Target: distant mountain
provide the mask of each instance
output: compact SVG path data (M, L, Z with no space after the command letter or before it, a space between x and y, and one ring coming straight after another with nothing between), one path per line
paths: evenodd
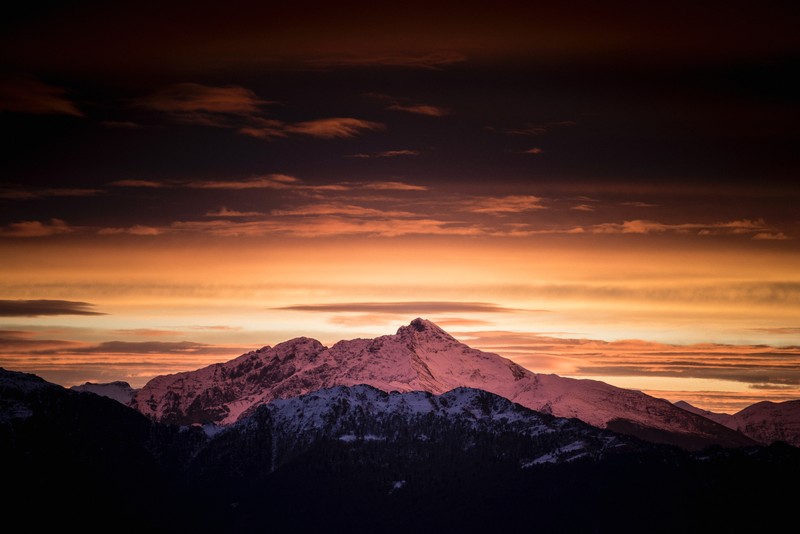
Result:
M74 386L69 389L80 392L88 392L115 400L125 405L130 403L138 390L131 387L127 382L121 381L116 381L108 383L95 383L87 382L81 385Z
M782 441L800 448L800 400L793 400L780 403L765 401L754 404L734 414L715 413L697 408L684 401L678 401L675 405L690 412L700 415L741 433L762 444L768 445L776 441Z
M475 388L493 393L532 409L560 417L576 418L595 426L638 436L654 442L670 443L690 448L700 448L712 444L735 446L753 444L749 439L707 419L677 408L669 402L597 381L569 379L554 375L536 374L503 357L473 349L461 343L430 321L416 319L395 334L376 338L341 341L328 348L312 338L299 338L245 354L226 363L216 364L195 371L155 377L137 393L130 405L154 420L182 424L230 424L253 413L254 409L275 399L290 398L325 388L366 384L384 391L423 391L440 394L459 387Z
M34 376L0 369L0 440L6 521L26 522L50 530L74 523L83 532L262 532L266 531L421 532L640 532L643 525L662 532L775 531L794 518L795 496L781 482L800 477L800 449L783 445L737 449L712 448L693 454L674 447L646 443L579 422L537 413L489 392L462 387L440 395L425 392L387 393L369 386L336 387L262 405L234 424L219 428L181 427L156 423L114 400L64 389Z

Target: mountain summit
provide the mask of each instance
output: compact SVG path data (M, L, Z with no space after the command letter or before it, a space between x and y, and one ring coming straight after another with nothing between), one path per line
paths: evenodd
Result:
M374 338L341 341L328 348L316 340L302 337L251 352L225 363L215 364L195 371L156 377L137 392L130 405L155 420L177 424L210 423L227 425L251 414L259 406L275 399L290 398L326 388L364 384L389 392L426 391L438 395L462 386L485 390L532 409L560 417L576 418L592 425L638 436L651 441L671 443L694 449L716 443L731 446L752 444L751 440L723 426L640 392L615 387L599 381L573 379L534 373L499 355L470 348L430 321L417 318L394 334Z

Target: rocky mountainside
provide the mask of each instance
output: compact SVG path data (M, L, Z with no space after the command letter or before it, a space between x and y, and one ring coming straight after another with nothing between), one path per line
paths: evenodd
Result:
M768 445L776 441L782 441L800 448L800 400L778 403L765 401L754 404L734 414L717 413L700 409L684 401L680 401L674 404L690 412L701 415L709 419L739 432L764 445Z
M300 338L245 354L226 363L216 364L195 371L157 377L144 385L130 405L154 420L182 424L230 424L253 413L257 407L273 400L290 398L326 388L364 384L386 391L423 391L440 394L459 387L467 387L491 392L531 409L561 417L576 418L595 426L640 436L651 441L671 443L690 448L701 448L710 444L737 446L751 444L749 438L706 419L678 408L666 401L597 381L573 379L534 373L501 356L472 349L429 321L416 319L393 334L376 338L341 341L329 348L312 339Z

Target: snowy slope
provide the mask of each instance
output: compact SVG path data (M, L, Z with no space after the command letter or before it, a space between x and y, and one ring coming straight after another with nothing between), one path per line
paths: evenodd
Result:
M690 436L726 445L749 444L750 440L706 419L639 392L618 388L598 381L569 379L553 375L536 374L501 356L473 349L458 341L430 321L416 319L393 334L376 338L340 341L328 349L313 339L300 338L245 354L234 360L190 372L158 377L149 382L137 394L130 405L156 420L183 424L206 423L231 424L260 405L276 399L290 398L325 388L366 384L384 391L424 391L439 394L461 387L481 389L499 395L529 408L562 417L573 417L602 428L623 420L631 426Z
M116 381L109 383L95 383L87 382L81 385L71 387L70 390L81 392L88 392L115 400L127 406L134 397L137 390L131 387L127 382L121 381Z
M765 401L754 404L732 415L712 412L700 409L680 400L676 405L688 411L699 414L747 436L759 443L768 445L776 441L783 441L800 448L800 400L778 403Z
M518 444L514 454L519 454L521 468L543 463L561 463L583 458L598 458L603 452L638 449L639 445L631 440L577 421L544 415L487 392L470 388L458 388L440 395L420 391L388 393L366 385L338 386L287 399L277 399L261 407L250 416L227 428L213 438L224 443L267 439L271 452L270 463L273 469L321 440L333 440L348 444L371 442L384 442L396 445L404 443L446 443L464 450L475 447L481 436L494 436L482 446L504 448L499 444L514 442Z

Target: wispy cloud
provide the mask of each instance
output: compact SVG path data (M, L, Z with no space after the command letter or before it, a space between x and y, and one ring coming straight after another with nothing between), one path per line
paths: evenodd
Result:
M404 97L397 97L380 93L368 93L366 96L386 103L387 107L386 109L433 117L441 117L449 114L449 110L442 107L428 104L423 104Z
M382 130L386 127L381 123L349 117L333 117L293 123L289 123L276 120L263 120L247 126L239 128L239 133L249 136L267 140L286 137L291 134L304 135L322 139L351 138L368 131Z
M301 182L298 178L289 175L281 174L271 174L267 175L255 177L242 180L193 181L175 185L179 186L197 189L229 189L236 190L259 189L289 189L299 186Z
M247 212L232 210L224 206L216 210L212 210L207 212L204 216L211 217L232 217L236 218L243 217L252 217L263 216L263 213L251 211Z
M120 187L157 188L170 187L170 184L162 182L148 180L130 179L120 180L109 183L110 186Z
M376 122L349 117L331 117L298 122L288 122L266 116L263 111L263 107L276 102L260 99L252 90L239 86L216 87L192 83L179 83L167 87L134 101L138 106L167 114L174 122L214 127L234 129L243 135L268 140L287 137L291 135L301 135L324 139L351 138L365 132L383 129L384 125Z
M403 218L359 218L329 215L321 215L313 217L281 217L268 220L244 222L236 222L228 220L202 221L176 221L165 230L170 231L201 232L220 237L258 237L276 234L296 237L313 238L320 238L336 236L361 236L394 237L413 235L446 235L455 236L482 235L484 231L470 224L426 218L419 219Z
M772 347L761 345L741 345L709 344L678 345L636 340L605 341L581 338L560 338L534 333L499 331L464 332L464 337L470 345L509 356L536 371L549 371L530 366L544 356L552 358L551 363L558 364L562 373L584 376L647 376L712 379L736 381L754 385L787 386L800 387L800 347Z
M384 210L362 206L339 203L322 203L320 204L311 204L291 209L280 209L271 211L271 215L282 216L301 216L340 215L354 217L394 217L403 218L416 216L416 214L410 212L394 210Z
M450 112L444 108L437 106L422 104L410 104L396 103L388 106L387 109L434 117L441 117L446 115Z
M307 65L319 68L345 67L350 68L379 67L392 67L422 69L436 69L467 60L465 55L455 52L444 51L426 54L373 55L343 56L333 56L305 61Z
M656 207L659 205L657 204L650 203L639 201L633 201L629 202L623 202L619 204L623 206L640 207L644 208L651 207Z
M391 181L375 181L373 182L363 182L359 183L347 182L344 184L357 189L388 191L392 190L397 191L427 191L428 187L416 184L411 184L403 182Z
M209 119L209 115L233 115L246 116L259 114L263 105L272 103L261 99L252 91L243 87L234 85L219 87L210 86L193 83L177 83L169 86L136 100L136 104L141 107L171 114L180 119L189 122L198 121L202 123Z
M10 187L4 187L0 188L0 198L7 199L20 200L35 199L51 197L83 197L96 196L104 193L104 190L93 188L38 188L19 186L12 186Z
M786 335L793 335L800 334L800 327L768 327L766 328L756 328L750 329L751 331L771 334Z
M143 225L133 225L133 226L121 228L117 227L101 228L96 232L100 235L115 235L124 234L140 236L158 236L165 232L161 229L156 227Z
M68 315L104 315L104 314L93 310L94 305L86 302L58 300L0 300L0 316L5 317L30 317L45 316Z
M380 123L347 117L335 117L295 123L284 126L285 131L315 137L328 139L337 138L349 138L354 137L365 131L384 129L384 125Z
M362 190L401 191L426 191L428 187L403 182L393 181L340 182L324 184L312 184L305 182L294 176L283 174L268 174L243 179L159 182L141 180L122 180L113 182L108 185L118 187L162 188L219 189L236 190L269 189L302 192L340 192Z
M358 153L344 156L350 158L366 159L375 158L391 158L403 156L415 156L420 154L420 152L415 150L388 150L386 151L367 153Z
M406 315L411 314L415 316L433 313L458 313L469 312L492 313L506 313L520 311L516 309L504 307L494 303L478 302L443 301L404 301L400 302L349 302L306 304L299 304L277 308L283 310L317 312L343 312L366 313L385 313Z
M59 354L69 354L74 355L87 354L203 354L218 352L218 347L201 343L186 341L173 342L155 341L130 342L126 341L108 341L93 345L53 351Z
M51 219L47 222L37 221L23 221L9 224L0 228L0 237L25 238L44 237L62 234L67 234L76 230L61 219Z
M791 238L782 232L758 232L753 237L754 240L787 240Z
M580 204L578 205L573 206L569 209L579 211L584 211L588 212L593 211L596 209L592 206L587 204Z
M753 236L766 233L770 233L773 229L769 227L763 219L742 219L732 221L712 223L679 223L675 224L644 220L632 220L619 223L601 223L586 229L590 232L600 234L637 234L678 233L695 233L700 236L726 234L753 234Z
M25 76L18 76L0 80L0 111L34 114L59 114L80 117L85 116L73 102L65 97L66 90L42 82L34 78Z
M523 154L538 155L543 153L544 152L542 148L536 147L535 147L522 151Z
M502 197L486 197L470 199L461 202L461 210L479 214L504 215L546 209L542 203L542 198L530 195L511 195Z

